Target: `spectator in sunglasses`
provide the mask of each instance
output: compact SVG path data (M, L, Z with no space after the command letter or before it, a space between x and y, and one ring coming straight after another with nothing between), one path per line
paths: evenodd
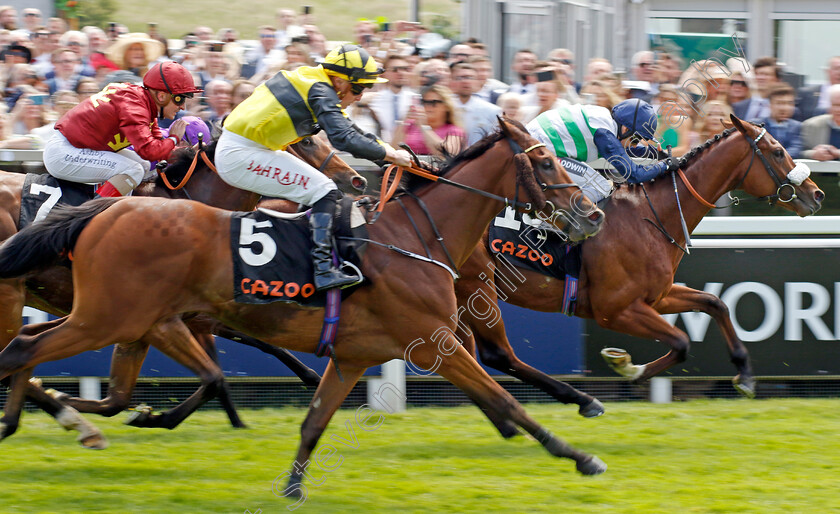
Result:
M631 88L630 98L637 98L649 103L658 92L658 71L655 54L651 51L640 51L633 55L631 62L631 72L635 80L646 84L641 87L635 88Z
M410 146L415 153L440 157L457 154L465 148L466 142L466 134L460 124L460 120L452 93L446 87L436 84L422 89L420 102L411 106L405 121L397 124L392 144L396 146L404 142Z
M116 197L125 195L135 188L147 176L153 176L149 162L167 159L172 151L184 136L187 124L182 118L170 125L168 137L164 138L156 118L174 118L183 108L187 97L202 91L194 85L193 76L181 65L171 61L153 65L143 78L143 86L121 83L112 83L96 94L84 100L56 123L55 130L46 145L42 159L48 172L59 179L88 184L102 184L97 190L97 196Z
M752 76L740 69L734 69L730 68L732 72L729 77L730 81L730 86L726 100L730 107L736 103L741 102L750 98L754 89Z
M380 136L385 140L392 140L397 123L404 120L410 106L416 99L417 93L408 86L411 68L407 60L400 55L392 54L385 59L383 77L389 81L382 89L375 93L375 97L368 103L375 115L381 130Z
M256 77L263 77L272 67L285 61L285 52L281 49L277 47L277 30L272 26L264 25L259 28L259 45L246 55L246 63L242 68L241 75L247 78Z

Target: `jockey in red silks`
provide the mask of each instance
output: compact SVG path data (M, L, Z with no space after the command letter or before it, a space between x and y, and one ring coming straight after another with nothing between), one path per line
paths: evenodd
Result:
M48 172L56 178L79 183L104 183L97 190L97 196L114 197L127 194L137 186L150 171L149 161L165 160L183 137L188 122L182 120L175 121L170 128L168 136L164 136L157 124L157 118L173 118L184 107L185 99L202 90L196 87L190 73L179 64L170 61L154 65L144 76L143 86L128 84L110 84L72 109L56 125L56 131L44 149L44 163Z

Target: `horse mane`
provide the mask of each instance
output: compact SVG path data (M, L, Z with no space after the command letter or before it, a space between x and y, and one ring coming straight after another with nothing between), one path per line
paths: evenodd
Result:
M680 168L684 170L703 153L716 143L724 139L737 130L735 127L730 127L725 130L693 148L680 158Z
M178 148L173 151L168 162L169 163L165 169L167 179L173 184L178 184L186 175L196 155L196 150L192 145L187 147ZM207 145L203 145L203 150L213 163L215 161L216 140ZM165 187L161 177L158 175L155 181L156 185L160 187Z
M421 167L437 176L444 176L456 167L464 162L469 161L482 155L497 142L501 140L505 137L501 130L497 130L483 137L483 138L464 150L454 155L445 155L443 159L434 159L431 164L423 164ZM430 181L421 177L406 172L401 184L401 188L407 192L414 192L423 186L430 185Z

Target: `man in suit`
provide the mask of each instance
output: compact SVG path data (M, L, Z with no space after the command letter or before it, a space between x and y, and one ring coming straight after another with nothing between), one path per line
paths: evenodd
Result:
M742 119L761 119L770 116L768 95L771 88L780 81L780 71L778 66L774 57L761 57L755 61L753 65L755 76L757 94L746 100L732 104L733 111L736 116Z
M811 118L803 122L801 133L804 150L800 153L803 158L813 159L823 161L836 160L840 159L840 84L834 84L829 89L829 98L830 102L829 113Z
M821 85L807 86L800 89L797 101L797 105L799 112L798 120L803 121L807 119L827 112L830 104L828 91L830 86L840 83L840 56L835 56L829 59L826 69L827 83Z
M800 135L801 122L792 118L795 108L795 93L793 88L787 84L781 83L772 88L768 95L771 116L757 121L764 123L769 133L785 148L792 158L798 159L803 146Z
M397 54L391 54L384 61L384 71L383 75L388 81L381 90L377 91L368 104L375 115L381 129L380 135L384 141L391 141L397 122L403 121L412 102L419 98L417 93L410 88L408 84L411 68L408 61L402 56Z

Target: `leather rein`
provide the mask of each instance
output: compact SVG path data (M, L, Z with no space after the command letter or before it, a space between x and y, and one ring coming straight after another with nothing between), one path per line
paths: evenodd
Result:
M449 185L472 193L503 202L506 207L520 208L529 212L534 210L533 204L529 202L522 202L518 200L519 183L517 181L516 196L513 200L486 191L462 184L431 173L421 168L417 165L402 167L392 163L386 170L383 176L380 198L371 223L375 222L383 210L385 205L397 191L404 170L431 181ZM533 150L546 145L542 143L537 143L523 150L513 139L507 138L514 154L527 154ZM573 183L550 185L538 180L537 181L543 191L573 187L580 187ZM533 172L536 180L537 177L535 168ZM393 180L391 180L392 171L394 173Z
M769 176L774 180L777 187L776 194L756 197L756 200L760 201L769 200L772 205L777 201L787 203L797 198L794 185L787 176L784 181L781 181L766 158L758 147L758 142L765 136L767 132L766 128L762 127L761 133L754 139L744 135L753 151L748 168L733 189L739 189L743 184L752 167L757 154ZM703 198L690 183L681 166L677 171L679 176L692 196L703 205L711 209L720 209L729 207L733 205L739 205L742 200L738 197L733 197L729 193L730 203L724 206L719 207ZM790 188L791 193L789 198L785 200L782 194L785 188Z
M166 175L166 166L161 167L160 164L166 161L161 161L157 167L157 171L162 180L167 188L173 191L177 191L186 186L196 168L200 156L209 169L213 172L219 174L214 164L207 155L200 140L199 139L198 147L188 170L177 186L173 186L169 181ZM329 163L338 152L333 149L324 160L318 169L319 172L323 173Z

